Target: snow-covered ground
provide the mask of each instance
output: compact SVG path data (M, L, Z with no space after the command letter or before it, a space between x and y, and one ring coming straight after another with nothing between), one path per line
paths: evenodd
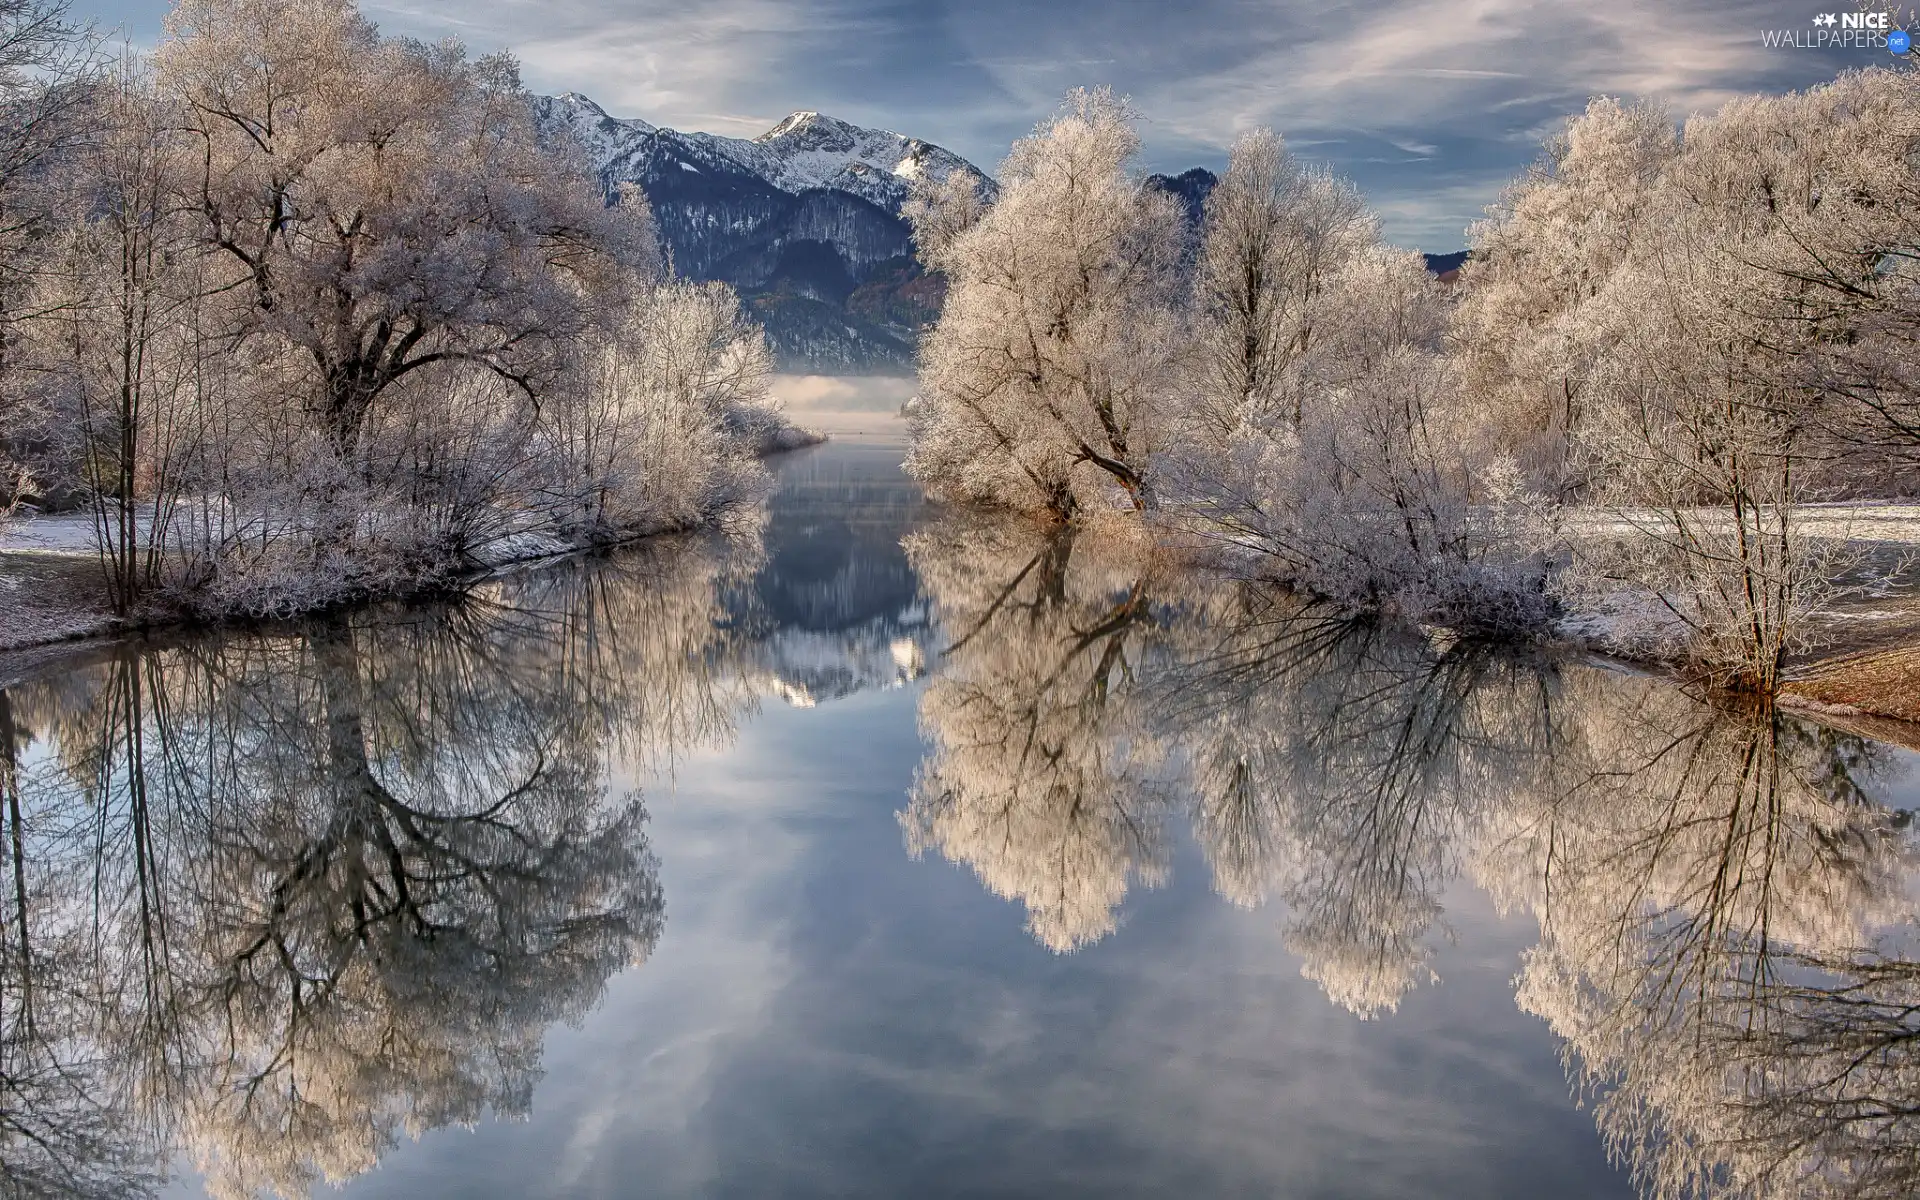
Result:
M85 510L51 515L30 517L0 524L0 553L27 551L65 553L92 553L94 549L94 527L92 515Z
M1806 505L1802 510L1807 531L1816 536L1856 542L1872 542L1901 545L1920 545L1920 503L1887 501L1883 502L1851 502Z
M1801 505L1804 531L1812 536L1850 542L1889 545L1920 545L1920 504L1907 501L1852 501ZM1628 533L1642 525L1658 522L1659 514L1648 511L1573 508L1565 511L1564 527L1572 534ZM1693 515L1707 521L1716 514L1711 510L1696 510Z

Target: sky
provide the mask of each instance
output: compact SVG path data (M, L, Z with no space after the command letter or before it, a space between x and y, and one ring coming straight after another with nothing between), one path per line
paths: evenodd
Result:
M533 90L585 93L612 113L674 127L750 138L800 108L905 133L948 147L988 170L1074 86L1106 84L1131 97L1143 116L1144 168L1174 173L1196 164L1219 169L1235 133L1261 124L1279 130L1301 156L1324 162L1360 183L1396 243L1441 252L1466 245L1466 230L1565 119L1596 95L1658 98L1680 115L1710 110L1735 93L1810 87L1850 67L1890 61L1885 50L1765 46L1764 31L1814 32L1816 15L1851 7L1843 0L1365 0L399 0L362 5L387 33L461 40L476 51L513 49ZM145 45L158 39L167 5L159 0L75 0L75 9Z

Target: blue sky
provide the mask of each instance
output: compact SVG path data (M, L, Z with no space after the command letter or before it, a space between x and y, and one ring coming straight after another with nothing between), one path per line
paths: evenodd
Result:
M1075 84L1109 84L1132 97L1145 115L1146 166L1160 171L1221 164L1235 131L1263 123L1283 132L1301 155L1322 160L1361 183L1395 241L1437 251L1464 245L1464 231L1561 121L1595 94L1660 97L1682 114L1713 107L1735 92L1809 87L1850 66L1888 60L1883 51L1766 48L1763 29L1810 30L1812 17L1842 0L1592 0L1584 4L1536 0L810 0L400 0L363 6L388 33L459 38L477 50L513 48L537 91L582 91L614 113L681 128L752 137L795 109L811 109L937 141L989 169ZM149 44L158 37L166 5L155 0L76 1L76 9Z

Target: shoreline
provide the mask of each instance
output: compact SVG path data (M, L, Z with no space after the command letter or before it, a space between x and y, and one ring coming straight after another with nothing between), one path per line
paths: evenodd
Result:
M696 526L655 528L585 545L541 550L480 563L438 584L366 596L274 617L200 618L188 613L155 612L138 618L115 615L106 602L97 549L59 538L35 537L30 519L0 535L0 688L18 676L22 660L57 659L68 653L80 654L130 638L144 638L179 631L237 628L275 620L296 620L383 603L415 603L447 598L495 577L594 554L612 552L659 539L724 533L730 513L722 510ZM768 464L829 442L834 434L790 424L788 436L755 456ZM6 539L25 536L27 545L6 546Z
M1844 627L1848 633L1791 665L1775 702L1795 716L1920 752L1920 602L1882 593L1872 601L1845 603L1830 616L1829 631ZM265 623L270 618L207 620L184 616L124 620L106 610L94 549L55 545L7 547L0 541L0 603L8 617L0 626L0 688L66 660L98 653L126 641ZM702 536L724 530L724 517L691 528L654 530L605 542L493 561L433 588L376 596L280 618L292 620L380 603L415 603L447 598L493 577L666 538ZM782 445L758 456L770 464L830 441L906 443L905 422L895 413L819 410L806 413L808 441ZM1564 645L1624 669L1664 673L1659 665L1580 646L1576 638ZM14 634L23 616L29 628ZM76 603L75 593L91 593Z
M1888 647L1857 648L1834 653L1796 668L1781 688L1780 704L1841 728L1860 723L1890 727L1898 736L1881 740L1897 740L1913 749L1920 749L1920 642Z
M667 528L556 552L540 553L493 562L434 586L367 596L277 616L240 616L217 619L160 613L146 618L125 618L97 610L51 610L72 620L62 631L45 637L12 640L0 632L0 689L37 672L38 667L70 657L79 658L133 640L152 641L174 636L247 629L284 622L295 622L386 604L424 604L455 599L490 580L599 554L611 553L672 539L725 536L725 519L685 528ZM95 569L90 553L64 553L59 556L86 571ZM25 557L32 552L0 551L0 583L8 583L3 567L8 557Z
M1888 647L1848 648L1796 666L1774 700L1790 716L1920 753L1920 641ZM0 634L0 690L51 670L69 668L132 641L149 642L302 619L385 603L424 603L457 595L459 588L375 598L286 617L205 621L189 619L124 622L107 613L62 635L35 641L9 642ZM498 563L460 578L461 587L477 586L487 580L590 556L668 540L724 534L722 527L712 524L690 529L658 531L614 542ZM1658 665L1568 645L1577 654L1614 669L1671 676ZM83 555L65 555L91 568Z

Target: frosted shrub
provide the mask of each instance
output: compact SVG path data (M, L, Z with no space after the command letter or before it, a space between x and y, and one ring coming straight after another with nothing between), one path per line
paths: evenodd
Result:
M755 454L779 447L786 425L767 395L770 361L762 331L746 319L733 292L722 284L669 281L637 293L617 331L593 342L542 432L552 445L559 474L552 485L567 505L559 524L585 539L623 530L641 532L695 525L763 492L766 478Z
M1247 472L1235 540L1256 551L1255 571L1358 610L1391 610L1416 620L1516 631L1538 628L1551 614L1545 588L1549 527L1538 519L1538 499L1524 491L1511 464L1492 459L1477 463L1459 450L1460 427L1439 411L1450 398L1450 364L1404 346L1336 394L1322 396L1323 406L1296 430L1251 426L1237 434L1237 465Z
M1212 542L1234 547L1256 572L1356 609L1390 609L1413 619L1509 630L1537 629L1552 613L1544 587L1550 530L1509 462L1498 454L1462 404L1458 370L1440 346L1447 310L1417 255L1374 247L1363 249L1314 286L1294 323L1321 331L1281 367L1246 372L1240 377L1274 382L1243 398L1203 388L1202 414L1179 453L1183 502L1178 522ZM1211 431L1235 412L1222 455ZM1245 234L1216 224L1209 234L1217 240Z

